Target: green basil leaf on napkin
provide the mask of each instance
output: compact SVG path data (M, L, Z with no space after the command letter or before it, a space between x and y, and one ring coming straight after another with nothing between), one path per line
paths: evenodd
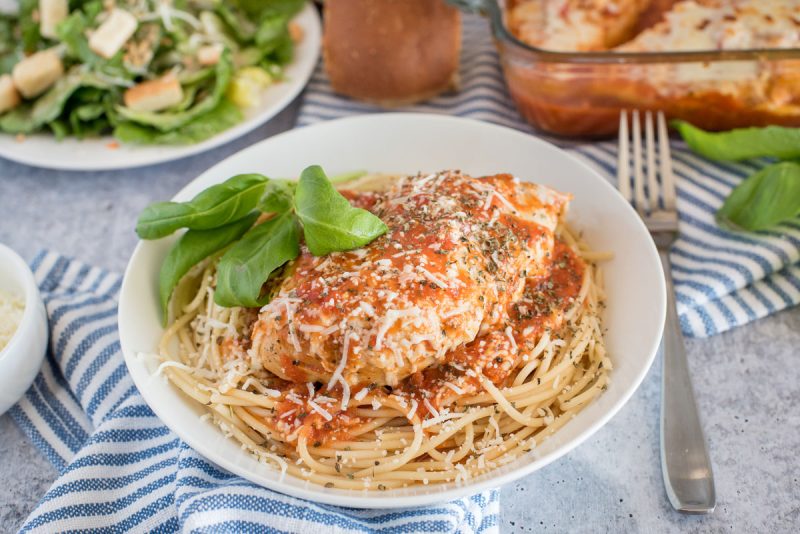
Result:
M204 190L188 202L181 203L173 202L162 202L151 204L140 215L136 228L137 233L141 239L158 239L166 236L181 228L205 230L222 226L242 218L255 208L265 189L268 179L260 174L245 174L235 176L224 182Z
M749 177L734 189L716 214L717 222L722 226L732 229L744 229L752 231L763 230L790 219L800 216L800 164L795 162L781 162L765 168Z
M299 255L299 229L294 214L287 212L254 227L222 256L217 267L217 284L214 296L216 304L226 307L242 306L247 307L257 307L266 304L267 299L261 297L263 286L273 272Z
M188 230L172 248L162 264L159 275L159 290L164 326L168 318L168 304L175 287L189 270L203 260L222 250L229 245L240 238L250 229L259 215L254 212L249 215L237 221L221 227L207 230Z
M676 128L690 148L695 152L709 159L723 161L737 161L751 158L764 157L773 157L784 160L789 159L800 158L800 128L773 126L736 129L725 132L708 132L700 129L684 121L672 121L671 125Z
M388 227L376 216L366 210L355 207L333 187L320 166L311 166L303 171L297 185L295 193L295 210L303 225L305 241L312 254L319 256L334 252L354 249L365 245L388 231Z

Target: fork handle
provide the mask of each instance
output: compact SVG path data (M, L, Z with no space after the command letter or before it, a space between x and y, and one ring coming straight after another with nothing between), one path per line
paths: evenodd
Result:
M662 471L666 490L672 506L681 513L704 514L713 512L716 502L713 474L699 417L689 371L684 342L676 310L669 255L666 250L659 251L667 286L667 313L662 345L663 359L663 377L660 430Z

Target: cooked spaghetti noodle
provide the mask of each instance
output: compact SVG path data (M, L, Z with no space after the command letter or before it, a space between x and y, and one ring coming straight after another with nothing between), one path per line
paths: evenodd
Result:
M447 354L440 362L416 371L392 384L347 384L346 380L286 380L267 369L255 348L255 323L271 310L278 316L292 313L288 304L275 303L259 309L223 308L214 304L215 260L205 261L185 277L172 300L174 318L159 347L160 373L205 408L216 423L256 457L291 474L325 486L346 489L384 490L418 484L462 482L522 456L567 422L607 387L611 364L605 350L599 313L603 303L602 276L596 264L604 255L593 253L563 222L558 224L548 273L527 277L522 291L502 323ZM320 327L296 323L297 336L319 333ZM344 354L348 354L346 334Z

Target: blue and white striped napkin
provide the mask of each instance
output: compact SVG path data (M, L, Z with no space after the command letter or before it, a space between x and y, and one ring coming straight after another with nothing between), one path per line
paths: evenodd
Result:
M43 368L24 398L12 408L11 415L27 435L57 468L61 474L20 529L24 532L108 531L113 532L360 532L438 532L491 533L497 531L499 507L497 490L439 505L409 510L356 510L312 503L264 489L222 470L203 459L163 425L144 402L131 380L121 355L117 326L117 298L121 277L51 253L41 253L31 264L47 307L51 331L50 348Z
M686 336L701 337L713 335L800 303L800 222L787 223L770 231L757 234L731 233L717 228L713 216L732 188L746 176L759 169L764 163L719 164L707 161L691 153L681 141L672 141L674 168L678 177L678 206L680 214L680 237L672 250L673 276L676 284L678 307L683 330ZM487 21L474 15L465 18L461 73L462 87L458 93L440 96L432 101L402 109L409 111L447 114L473 118L533 132L516 111L505 86ZM323 70L320 66L308 86L299 119L301 125L358 114L381 111L373 106L348 100L333 93ZM542 136L586 161L612 182L616 180L616 142L570 143Z

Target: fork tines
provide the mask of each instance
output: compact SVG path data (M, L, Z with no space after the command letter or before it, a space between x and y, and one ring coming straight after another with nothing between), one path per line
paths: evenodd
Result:
M664 114L660 110L656 114L657 125L654 128L653 111L644 111L644 124L642 128L641 115L640 110L632 110L629 128L628 111L623 110L620 115L617 177L619 190L626 199L631 202L644 219L676 219L676 203L675 180L672 168L668 133ZM644 150L641 144L644 136Z

